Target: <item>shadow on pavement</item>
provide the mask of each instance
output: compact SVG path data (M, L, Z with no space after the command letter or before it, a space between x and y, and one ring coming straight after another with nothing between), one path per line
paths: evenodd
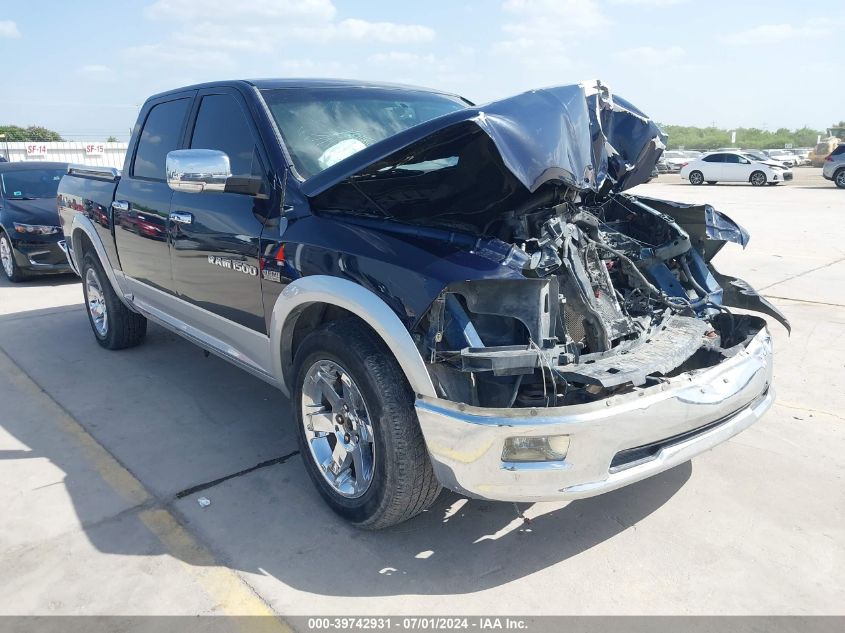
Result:
M197 348L158 328L151 327L149 341L134 350L107 352L95 344L81 307L79 312L40 310L0 317L0 346L122 464L135 474L154 495L153 507L160 504L175 510L190 531L197 533L222 562L233 569L275 578L296 589L331 596L378 596L412 594L469 593L508 583L571 558L626 531L665 504L688 480L693 469L689 463L618 491L565 505L539 504L528 509L530 524L523 524L512 504L475 501L445 491L430 511L406 523L378 533L353 529L325 508L296 456L176 501L175 493L198 483L234 473L296 449L288 403L272 388L218 359L205 359ZM64 486L89 540L101 553L129 555L173 554L162 545L158 552L103 527L128 514L104 515L103 485L91 462L70 449L59 425L46 421L39 426L23 423L7 402L1 418L3 428L32 451L27 454L0 451L0 460L45 457L64 472ZM212 499L212 505L202 510L195 500L200 494ZM20 342L22 321L31 340L41 344ZM184 555L188 564L206 564L208 560Z
M23 281L14 283L10 282L0 273L0 287L19 288L23 288L53 286L63 286L80 283L80 278L73 273L60 273L56 274L45 274L29 276Z

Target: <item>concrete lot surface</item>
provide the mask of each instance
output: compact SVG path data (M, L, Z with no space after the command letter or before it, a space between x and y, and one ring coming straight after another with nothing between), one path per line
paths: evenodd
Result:
M845 262L845 193L819 177L819 170L798 169L795 182L774 188L739 185L693 187L666 175L636 192L673 200L709 202L742 223L753 235L746 251L729 244L714 261L722 271L743 277L771 298L793 321L792 337L775 322L777 403L762 421L722 446L662 475L607 495L566 504L536 504L526 509L533 521L525 530L511 505L474 501L446 492L425 516L374 534L349 528L322 504L299 461L288 402L269 386L153 325L143 346L119 352L104 351L95 343L82 308L80 283L69 276L0 287L0 614L510 614L845 614ZM225 477L230 479L185 496L179 493ZM207 497L212 505L200 508L199 496Z

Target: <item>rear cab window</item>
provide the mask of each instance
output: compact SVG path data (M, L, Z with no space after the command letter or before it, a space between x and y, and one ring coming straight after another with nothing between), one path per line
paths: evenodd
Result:
M144 123L134 158L131 175L136 178L165 181L166 154L179 148L181 144L183 127L191 101L188 97L160 103L152 107Z

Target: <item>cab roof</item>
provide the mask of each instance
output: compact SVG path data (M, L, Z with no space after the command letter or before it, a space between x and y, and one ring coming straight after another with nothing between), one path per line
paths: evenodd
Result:
M375 88L433 93L461 97L453 93L417 86L383 82L376 82L357 80L322 78L266 78L262 79L247 79L215 81L181 87L159 93L150 97L151 99L185 91L219 87L254 87L260 90L275 89L310 88Z

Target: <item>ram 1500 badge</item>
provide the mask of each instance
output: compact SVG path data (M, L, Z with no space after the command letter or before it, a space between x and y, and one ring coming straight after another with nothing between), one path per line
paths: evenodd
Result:
M331 81L266 80L205 84L156 95L142 109L122 172L73 167L59 187L59 207L70 264L83 277L87 309L95 337L107 349L139 344L150 318L290 394L302 455L311 479L332 510L359 526L378 529L410 518L432 504L442 486L473 497L509 501L573 499L607 492L677 465L733 436L757 420L772 405L772 342L763 319L730 309L761 312L790 327L781 313L742 280L717 272L712 259L728 241L746 247L750 236L741 226L708 205L683 204L624 193L649 179L666 137L647 116L597 82L537 90L478 107L454 95L408 87Z

